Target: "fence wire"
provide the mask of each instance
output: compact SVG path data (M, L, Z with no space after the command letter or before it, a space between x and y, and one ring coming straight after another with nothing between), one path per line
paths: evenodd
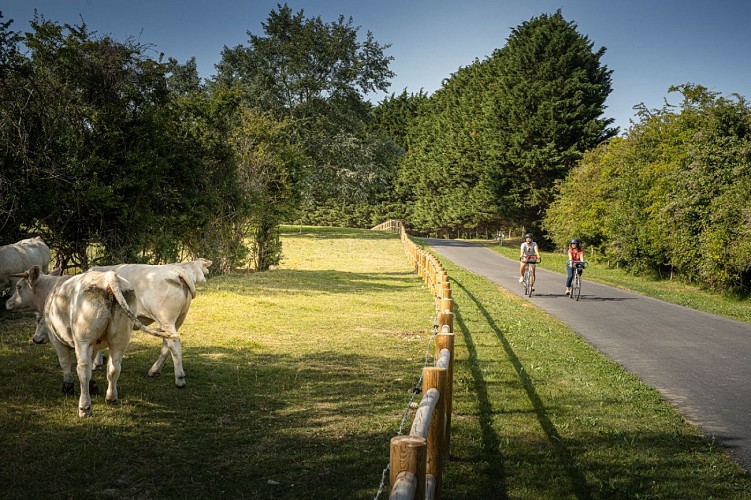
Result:
M409 416L410 411L418 394L422 393L422 370L420 370L420 375L418 381L411 391L411 395L404 411L396 436L403 435L404 426ZM434 315L432 335L429 337L426 349L423 368L429 366L431 355L431 347L438 332L438 321L440 305L440 298L436 297L435 316ZM383 469L380 485L374 499L377 500L382 493L385 487L387 479L387 475L390 469L390 463ZM434 358L432 363L435 364Z

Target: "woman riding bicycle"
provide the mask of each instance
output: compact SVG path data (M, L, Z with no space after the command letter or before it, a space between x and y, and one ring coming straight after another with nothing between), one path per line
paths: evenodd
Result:
M533 241L533 237L532 233L527 233L525 236L525 242L522 243L520 249L520 258L521 262L519 283L524 283L524 276L527 265L527 261L530 259L536 261L540 259L539 250L537 243ZM534 274L534 265L530 270Z
M584 262L584 255L581 247L581 243L579 239L575 238L570 241L568 251L568 260L566 264L567 273L567 277L565 293L568 296L571 292L571 286L574 276L574 266L573 262ZM583 271L583 268L578 268L577 271L580 276Z

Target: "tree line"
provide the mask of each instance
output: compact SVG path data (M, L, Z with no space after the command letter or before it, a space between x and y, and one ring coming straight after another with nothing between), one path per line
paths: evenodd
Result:
M0 19L0 237L6 243L32 233L41 235L56 252L59 264L84 268L97 262L166 262L190 255L210 258L224 271L247 265L262 271L278 262L282 253L277 232L281 221L314 220L319 206L339 200L370 202L374 191L385 189L399 150L390 138L367 126L372 106L363 95L388 88L390 59L369 31L361 41L358 27L343 17L331 22L292 11L285 3L269 14L261 36L249 33L248 44L224 48L214 77L201 82L193 59L182 64L171 58L149 58L150 47L130 39L121 42L98 34L84 25L63 25L36 15L27 32L14 31L11 20Z
M259 34L248 32L247 44L224 48L214 76L201 81L194 62L150 57L151 48L133 40L117 41L89 30L86 25L62 25L36 16L25 34L0 18L0 232L4 242L39 233L58 251L60 262L81 267L100 262L163 262L189 256L210 257L224 271L247 265L261 271L279 262L282 252L278 231L281 222L366 227L397 217L418 233L448 235L459 231L522 227L535 231L544 244L561 247L571 237L580 237L596 255L634 270L681 274L703 284L726 289L748 287L749 221L747 148L748 108L742 97L723 98L695 84L675 87L685 97L682 105L656 110L640 109L639 120L621 137L605 114L605 102L612 89L611 72L601 61L606 48L597 48L559 11L534 17L513 29L505 44L484 60L477 60L449 75L436 93L395 93L374 105L365 97L388 89L392 76L387 48L342 16L330 23L283 4L270 12Z

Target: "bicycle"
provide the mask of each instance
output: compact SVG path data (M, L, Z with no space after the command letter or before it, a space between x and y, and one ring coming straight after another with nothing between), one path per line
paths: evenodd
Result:
M535 277L535 273L534 271L536 264L542 261L535 256L530 256L526 257L520 257L520 261L528 263L525 270L523 284L525 288L525 295L531 297L534 290Z
M581 291L581 275L582 271L588 267L589 263L586 261L577 261L567 260L567 267L572 267L574 270L574 274L573 279L571 285L571 289L569 297L577 301L580 299Z

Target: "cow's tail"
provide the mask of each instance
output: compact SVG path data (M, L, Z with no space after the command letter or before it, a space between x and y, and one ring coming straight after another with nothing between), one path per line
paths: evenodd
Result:
M106 274L106 279L108 291L112 293L112 294L126 314L134 323L134 329L141 330L151 335L166 339L179 338L177 336L159 329L155 330L144 325L140 321L130 308L121 291L119 277L114 271L108 271Z

